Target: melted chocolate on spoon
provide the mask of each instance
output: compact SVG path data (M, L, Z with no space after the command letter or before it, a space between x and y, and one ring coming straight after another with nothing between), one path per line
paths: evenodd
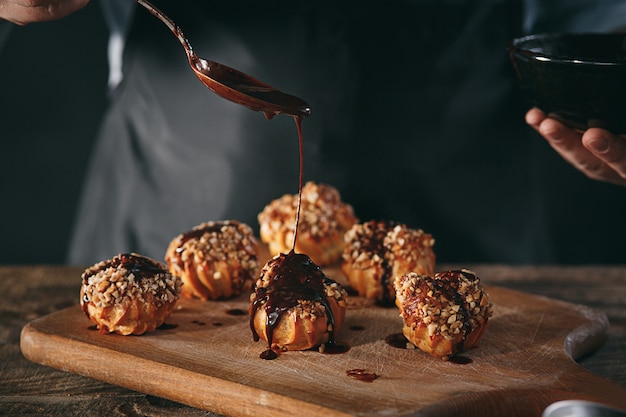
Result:
M254 110L263 112L268 119L281 113L299 118L307 117L310 113L309 105L302 99L282 92L266 83L235 69L213 61L206 60L197 56L189 41L184 35L181 29L176 23L148 1L144 0L136 0L136 2L145 8L167 26L177 38L185 50L190 66L202 83L212 91L223 98Z

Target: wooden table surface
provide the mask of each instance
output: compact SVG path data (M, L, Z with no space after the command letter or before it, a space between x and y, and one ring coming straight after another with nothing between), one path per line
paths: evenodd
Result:
M0 282L3 286L0 303L0 415L77 416L210 416L214 414L83 377L32 363L22 356L19 345L21 328L32 320L78 303L81 268L56 266L0 266ZM504 287L587 306L606 314L610 322L608 340L600 349L579 361L586 368L596 374L626 387L626 267L586 266L582 267L479 265L462 265L476 271L484 283ZM443 265L437 269L447 269L455 266Z

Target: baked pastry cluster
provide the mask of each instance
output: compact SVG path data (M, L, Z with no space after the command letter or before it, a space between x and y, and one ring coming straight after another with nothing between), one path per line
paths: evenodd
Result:
M345 247L343 252L342 271L347 278L351 287L355 289L359 295L369 299L373 299L382 304L392 304L395 296L394 281L395 277L411 272L419 274L430 275L434 274L435 260L435 255L433 250L434 240L432 236L420 229L412 229L403 224L386 221L371 221L361 224L355 224L345 235Z
M299 253L306 253L318 266L327 266L339 261L344 245L343 237L346 231L358 221L351 206L343 202L337 189L329 185L307 182L302 189L302 196L297 237L294 250ZM280 198L272 201L259 213L260 235L261 240L269 246L271 256L289 252L293 246L295 221L298 208L298 195L285 194Z
M321 270L307 255L291 252L287 254L280 254L269 260L262 270L261 275L253 287L250 298L250 324L255 342L263 338L268 344L268 350L261 356L265 359L273 359L276 352L291 350L303 350L322 346L327 343L334 343L334 336L343 323L345 317L347 293L340 284L327 277Z
M385 305L397 305L402 319L402 332L409 342L430 355L445 360L477 344L485 332L489 318L493 313L492 306L475 273L466 269L435 273L434 238L423 230L409 228L404 224L387 221L358 222L350 205L343 203L337 190L331 186L309 182L303 188L297 240L293 245L298 196L287 195L271 202L258 216L262 241L268 243L272 258L259 270L259 245L251 228L246 224L233 220L205 222L175 237L168 246L165 255L167 265L137 254L122 254L87 268L82 275L80 307L98 327L101 333L140 334L154 330L168 319L181 295L204 300L229 299L250 290L249 323L255 341L264 340L268 347L260 356L264 359L274 359L278 352L317 348L321 351L340 351L334 337L345 320L348 293L340 284L324 274L320 267L342 260L341 270L359 295Z
M123 335L139 335L151 331L162 325L172 312L181 292L181 279L169 273L164 264L138 254L121 254L109 260L100 262L86 269L82 275L82 284L80 292L80 302L82 310L98 327L101 333L117 333Z
M241 294L247 284L251 283L257 276L259 267L258 263L259 247L252 229L246 224L233 220L227 221L212 221L200 224L191 230L176 237L170 242L165 255L165 259L172 274L181 277L184 284L182 293L184 297L206 300L213 300L230 298Z
M395 279L396 303L403 321L403 334L415 346L437 358L448 359L455 354L476 345L486 330L489 318L493 313L492 306L475 273L466 269L436 273L433 277L412 273L399 276Z

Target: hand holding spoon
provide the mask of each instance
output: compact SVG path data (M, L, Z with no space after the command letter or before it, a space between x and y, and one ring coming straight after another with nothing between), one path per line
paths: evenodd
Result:
M212 91L223 98L257 111L263 112L268 119L281 113L299 118L304 118L310 114L310 108L305 101L297 97L282 92L269 85L246 74L225 65L198 57L187 39L178 25L149 2L145 0L136 0L136 2L145 8L161 21L170 29L180 42L185 50L188 60L193 71L203 84Z

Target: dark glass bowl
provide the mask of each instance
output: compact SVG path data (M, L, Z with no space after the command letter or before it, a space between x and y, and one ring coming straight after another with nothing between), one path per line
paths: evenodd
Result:
M583 130L592 127L602 127L615 133L626 134L626 34L538 34L515 39L509 44L509 54L519 80L522 91L532 105L538 107L546 113L572 127Z

